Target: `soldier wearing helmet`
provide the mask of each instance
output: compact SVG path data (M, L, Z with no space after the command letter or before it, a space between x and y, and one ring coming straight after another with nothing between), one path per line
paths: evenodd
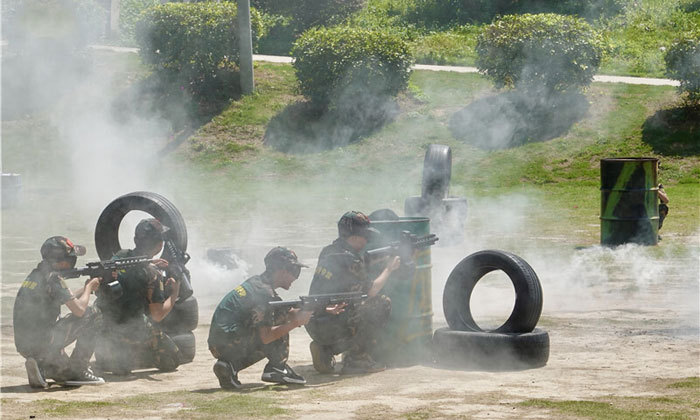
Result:
M242 387L237 373L264 358L269 359L262 376L262 381L289 384L306 384L305 379L294 372L287 362L289 351L289 331L306 324L313 313L292 308L288 313L275 314L268 307L268 302L281 300L274 289L281 288L287 290L298 277L302 267L308 267L300 262L292 250L282 247L275 247L265 256L265 270L262 274L251 277L227 294L221 301L213 314L208 341L210 351L217 360L213 369L223 389L234 389Z
M171 312L179 295L179 283L172 278L164 279L161 270L167 267L167 261L158 258L151 264L119 271L117 278L122 287L123 293L120 297L115 299L104 296L98 297L97 304L104 314L104 323L103 335L106 339L110 362L104 368L120 375L128 375L134 367L150 360L162 371L171 371L176 369L179 364L179 349L173 340L156 325ZM123 258L144 256L152 258L162 251L164 241L163 235L170 229L155 218L142 219L136 226L134 237L135 248L121 250L115 254L113 258Z
M25 364L30 386L37 388L48 388L47 378L70 386L103 384L105 380L94 375L87 365L94 351L97 325L100 319L99 312L89 305L90 296L99 286L100 278L89 279L84 286L72 293L58 271L74 268L78 256L85 255L85 248L72 242L64 236L53 236L45 241L41 247L42 260L21 285L14 304L13 315L13 324L17 351L27 359ZM76 340L77 342L70 358L63 349ZM71 313L60 319L60 307L65 304Z
M400 257L391 258L379 275L372 280L369 276L366 259L362 251L372 235L379 232L371 227L369 218L360 211L348 211L338 221L338 238L330 245L321 250L309 294L324 294L350 292L362 292L368 295L369 299L338 314L323 313L311 319L306 328L312 339L310 347L314 368L321 373L334 373L335 355L344 353L342 373L346 374L375 372L384 370L385 366L373 360L370 353L374 345L377 332L387 322L391 309L390 299L381 293L391 273L400 266Z

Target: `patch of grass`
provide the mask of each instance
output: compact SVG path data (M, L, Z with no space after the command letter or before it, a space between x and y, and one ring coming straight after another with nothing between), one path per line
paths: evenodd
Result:
M233 413L238 417L272 417L287 414L289 411L277 406L272 399L248 395L234 394L224 398L196 403L194 409L198 414L218 416L229 416Z
M42 410L44 413L57 416L66 416L81 412L98 412L108 407L112 407L117 404L113 402L97 401L62 401L54 399L46 399L37 401L38 408Z
M412 49L417 63L426 64L474 66L477 57L475 49L477 37L482 28L482 25L465 25L449 29L445 31L432 31L417 38L412 44Z
M12 412L46 414L52 417L89 418L98 416L102 418L133 417L147 417L151 414L161 416L164 408L169 410L167 417L172 418L220 418L234 414L236 418L265 418L288 415L290 411L279 407L271 394L263 392L271 388L263 388L262 393L250 394L232 394L227 392L201 393L183 391L154 393L107 401L63 401L55 399L47 399L26 403L21 403L15 400L3 401L3 404L11 405Z
M533 399L518 404L525 407L531 407L559 411L563 413L586 417L594 419L617 420L637 420L654 419L681 420L689 419L693 418L684 413L672 411L649 409L623 409L615 407L612 403L591 401L553 401L549 400Z
M700 377L690 377L678 382L675 382L669 385L669 388L689 388L691 389L700 388Z

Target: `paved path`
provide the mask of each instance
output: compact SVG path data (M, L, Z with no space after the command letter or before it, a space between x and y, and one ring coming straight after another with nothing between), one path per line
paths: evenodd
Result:
M679 81L668 79L649 78L622 76L617 76L597 75L593 77L595 82L612 83L620 83L641 85L670 86L679 86ZM461 66L431 65L417 64L412 67L417 70L440 71L444 71L462 73L478 73L478 69L474 67ZM256 61L260 61L280 63L292 63L292 57L254 54L252 58ZM139 49L135 48L116 47L110 46L94 45L90 47L99 50L107 50L119 52L126 52L137 53Z

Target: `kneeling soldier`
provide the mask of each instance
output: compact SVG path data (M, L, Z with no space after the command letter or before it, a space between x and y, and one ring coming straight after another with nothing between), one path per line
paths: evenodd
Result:
M339 314L324 313L314 317L306 328L312 340L310 347L314 368L320 373L334 373L335 355L344 353L342 373L346 374L369 373L385 370L385 365L373 360L370 354L375 348L377 335L388 320L391 310L391 300L381 292L389 277L400 266L400 257L394 257L388 260L381 273L374 279L370 278L365 254L361 253L372 235L379 232L370 226L369 218L361 212L351 211L344 214L338 222L339 237L321 251L310 289L310 294L322 294L352 292L362 292L370 297L360 305L356 305Z
M268 382L295 384L305 384L306 380L291 369L286 363L289 352L289 333L292 329L307 324L313 312L292 309L278 318L272 312L267 303L281 300L274 289L281 288L287 290L298 277L302 267L308 267L299 262L295 253L285 247L276 247L269 252L264 259L266 270L262 274L251 277L226 295L216 308L212 319L208 341L209 347L213 356L218 359L213 368L221 387L227 389L239 388L238 372L265 358L269 360L264 369L262 380Z
M63 279L57 272L74 268L78 256L85 254L85 248L74 244L64 236L55 236L46 240L41 247L42 260L21 285L14 304L13 321L16 348L19 353L27 359L25 364L30 386L38 388L49 388L45 378L53 379L57 382L72 386L104 384L104 380L94 375L88 368L88 363L94 351L96 338L95 331L100 318L99 312L89 305L90 296L99 286L100 278L93 278L87 281L84 287L73 293L67 287ZM78 340L69 359L63 348ZM72 313L60 319L60 308L64 303Z

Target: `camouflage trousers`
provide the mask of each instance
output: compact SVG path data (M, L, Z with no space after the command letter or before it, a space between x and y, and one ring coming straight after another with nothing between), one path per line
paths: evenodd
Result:
M326 347L334 354L348 352L354 355L360 355L370 352L376 346L378 334L388 321L391 310L391 300L383 295L377 295L336 316L328 316L314 317L306 326L307 331L313 340L319 344Z
M103 331L101 336L102 342L98 351L100 360L106 364L105 369L117 373L125 373L134 369L146 368L154 366L163 371L174 371L180 363L179 349L173 340L150 320L145 314L124 323L118 324L105 321Z
M100 310L90 305L81 318L72 313L59 319L51 329L48 335L49 343L43 342L20 349L20 354L26 358L34 358L47 377L59 376L71 372L79 372L86 369L95 349L97 333L102 320ZM64 349L73 342L77 342L69 358Z
M210 336L209 345L209 350L215 358L226 361L231 363L236 371L243 370L266 357L272 365L278 366L287 362L289 351L289 335L287 334L279 339L267 344L263 344L260 338L257 330L251 329L233 334L216 336L216 338Z

